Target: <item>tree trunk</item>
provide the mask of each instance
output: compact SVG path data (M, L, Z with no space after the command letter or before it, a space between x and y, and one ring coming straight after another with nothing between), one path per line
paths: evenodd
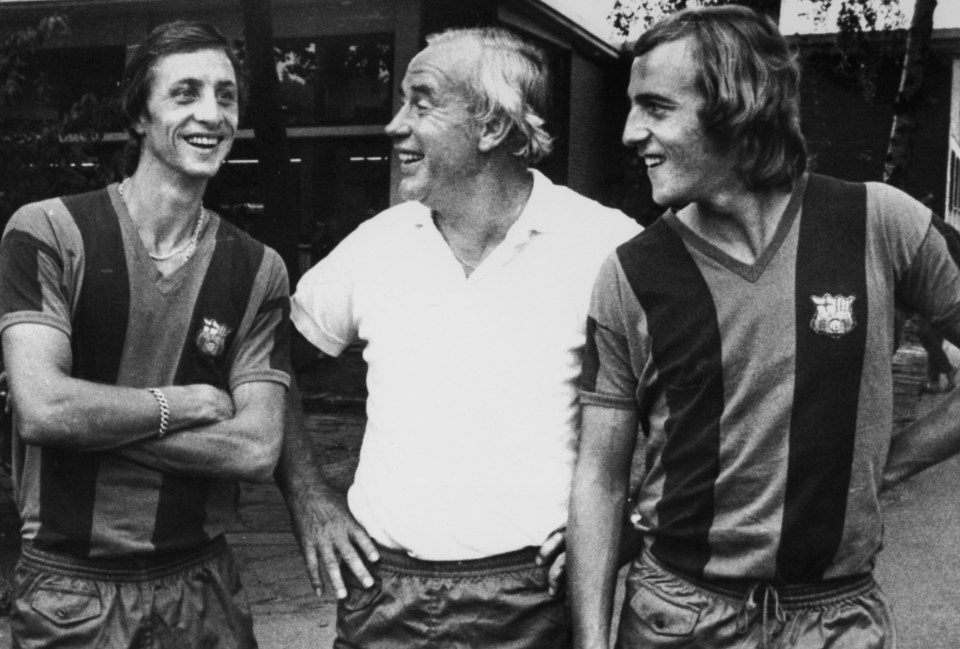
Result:
M922 90L927 59L933 27L933 15L937 5L937 0L915 0L915 8L907 39L899 89L894 105L894 115L885 160L883 180L887 183L902 189L906 186L906 174L909 164L914 132L916 128L922 99Z
M271 0L240 0L243 15L245 46L245 63L250 79L248 115L254 131L264 193L264 211L255 224L253 235L277 251L285 261L292 287L299 276L297 250L299 223L285 127L283 121L279 86L273 49L273 33L271 11Z

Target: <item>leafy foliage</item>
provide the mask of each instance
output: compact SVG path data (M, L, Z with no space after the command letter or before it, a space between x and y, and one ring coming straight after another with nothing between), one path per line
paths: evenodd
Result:
M99 163L94 154L94 148L101 140L109 119L110 105L88 93L53 119L37 118L37 108L52 106L52 89L44 74L32 70L29 64L31 54L50 42L69 33L69 22L64 14L54 14L38 21L36 26L17 31L0 39L0 226L4 225L14 211L25 203L57 195L79 192L102 184L113 175L112 170Z
M899 7L899 0L811 0L814 10L813 21L824 27L832 20L837 33L830 64L836 69L830 70L817 63L822 70L854 85L870 101L876 101L881 95L878 88L888 61L901 59L905 40L905 18ZM616 0L607 20L619 36L627 37L638 29L645 29L662 17L689 6L713 6L732 3L745 5L778 18L780 0Z
M824 25L832 16L836 15L836 29L843 35L884 30L905 29L905 19L899 8L899 0L811 0L816 7L815 20ZM726 4L743 4L778 19L780 0L616 0L607 19L618 36L628 37L638 27L645 29L664 16L690 6L714 6Z

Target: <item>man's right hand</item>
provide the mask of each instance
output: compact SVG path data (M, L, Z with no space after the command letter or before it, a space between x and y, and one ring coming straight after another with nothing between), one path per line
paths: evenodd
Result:
M337 599L343 599L348 595L340 568L344 562L365 588L373 587L374 579L367 569L365 561L376 562L380 558L374 542L349 511L345 496L326 486L303 490L288 500L293 525L303 552L309 578L318 597L323 595L323 581L321 570L336 594Z

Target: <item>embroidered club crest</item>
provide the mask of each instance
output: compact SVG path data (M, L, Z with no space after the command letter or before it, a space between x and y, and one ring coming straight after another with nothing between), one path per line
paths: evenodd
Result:
M233 329L212 319L204 317L203 326L195 339L197 347L202 354L210 356L218 356L223 353L227 337Z
M816 313L810 324L814 332L836 338L848 333L856 327L856 322L852 309L856 297L834 296L826 293L822 296L811 296L811 299L816 306Z

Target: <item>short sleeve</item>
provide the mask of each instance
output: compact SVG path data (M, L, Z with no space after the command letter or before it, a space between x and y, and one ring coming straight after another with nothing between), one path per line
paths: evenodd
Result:
M626 326L629 320L622 290L625 280L617 257L614 253L608 257L602 265L595 282L587 319L587 337L580 383L581 403L621 409L636 409L638 382L633 366L629 333Z
M929 319L936 328L953 342L960 342L960 234L919 202L900 191L885 185L872 183L868 186L871 193L869 205L871 211L879 221L892 257L897 281L897 298L903 305Z
M362 270L363 258L363 249L359 242L362 227L351 234L323 259L301 277L291 301L291 319L296 328L309 342L328 355L337 356L349 345L356 341L358 332L355 315L357 277Z
M26 205L15 213L9 222L0 243L0 331L14 324L25 323L46 324L71 335L71 315L83 264L83 249L81 237L65 206L57 199Z
M268 247L255 281L253 297L249 306L250 324L239 344L231 366L230 379L230 388L234 389L241 383L256 381L273 381L289 387L292 374L290 356L290 308L288 276L283 261L275 251Z

